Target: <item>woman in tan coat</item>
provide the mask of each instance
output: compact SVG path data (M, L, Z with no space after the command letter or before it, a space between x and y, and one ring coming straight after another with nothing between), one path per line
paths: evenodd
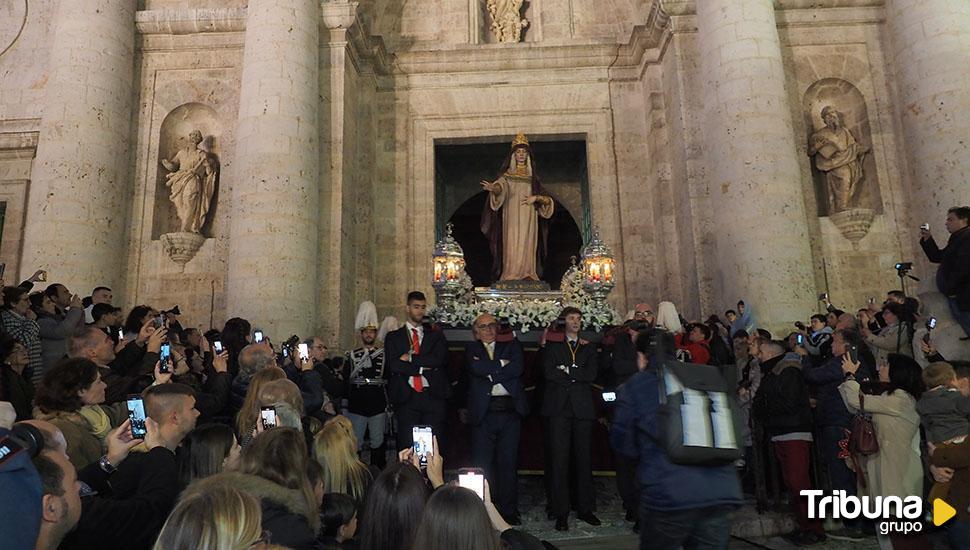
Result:
M923 467L921 459L919 430L920 420L916 408L916 403L924 389L919 365L910 357L897 354L889 354L887 362L878 366L879 381L888 385L888 389L879 395L864 395L862 404L867 413L871 413L879 448L878 452L872 455L859 457L859 464L863 471L856 475L865 478L866 486L860 481L859 494L871 496L894 496L904 499L909 496L923 497ZM860 411L860 386L853 376L860 365L846 356L842 364L846 379L838 388L848 409L852 412ZM929 547L921 537L901 537L891 534L887 538L880 534L880 547L887 548L891 539L893 548ZM897 509L894 514L899 515L901 511Z

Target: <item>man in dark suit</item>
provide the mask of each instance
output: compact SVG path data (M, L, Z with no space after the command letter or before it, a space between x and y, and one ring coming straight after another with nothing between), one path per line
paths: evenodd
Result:
M546 465L550 477L551 511L556 517L555 528L560 531L568 531L568 517L570 509L569 479L570 455L573 459L573 472L575 477L578 518L596 527L601 523L593 513L595 498L592 475L591 434L596 412L594 408L591 383L596 379L598 367L596 346L578 337L582 322L582 313L576 307L566 307L559 317L565 320L565 339L560 342L548 341L543 356L545 387L541 414L548 418L548 439L550 446L550 463Z
M484 469L489 483L493 502L504 519L512 525L522 524L518 510L517 475L517 460L522 418L529 413L521 378L524 366L522 346L518 341L496 342L498 324L496 318L489 314L482 314L474 321L473 330L477 340L466 348L465 357L469 378L468 410L472 433L471 437L473 464Z
M427 307L426 298L422 292L413 291L408 294L405 326L388 334L385 340L385 358L388 366L389 378L387 387L388 401L394 405L398 429L397 443L399 451L413 446L412 428L417 425L430 425L439 442L443 435L447 400L450 390L450 384L447 372L447 342L442 332L433 330L422 323Z

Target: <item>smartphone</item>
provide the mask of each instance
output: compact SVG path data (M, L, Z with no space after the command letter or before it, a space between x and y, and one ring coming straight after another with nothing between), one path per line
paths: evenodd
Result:
M164 315L159 314L161 315L156 316L153 321L153 325L156 329L164 326Z
M285 358L289 357L289 348L284 346L282 349L282 356Z
M418 455L420 465L423 467L427 465L427 454L433 453L433 437L432 426L414 426L412 430L413 444L414 453Z
M304 343L300 343L298 347L299 352L299 356L301 360L305 361L309 359L309 351L308 344Z
M459 470L458 478L459 486L472 490L484 501L484 474L482 469L478 468L464 468Z
M799 347L804 345L804 335L802 334L797 334L796 337L796 343Z
M159 372L162 373L166 373L170 372L170 354L171 350L170 348L170 344L166 342L161 345L159 363L160 361Z
M934 317L930 317L927 322L927 326L926 324L928 330L932 330L936 328L937 324L937 319Z
M213 343L213 347L216 354L220 354L222 353L224 348L223 347L221 340L215 340Z
M254 343L262 343L264 339L264 335L262 331L260 329L256 329L253 335Z
M277 419L275 407L271 406L266 407L261 407L260 414L261 421L264 429L268 429L276 427L277 423Z
M828 300L828 294L826 293L821 293L820 295L819 293L818 300L820 301L827 302Z
M616 393L613 391L606 391L602 392L602 397L605 402L614 402L616 399Z
M922 230L927 230L927 232L930 228L930 224L929 223L925 223L920 226L921 231Z
M124 340L124 330L122 329L118 329L118 341L120 342Z
M875 304L875 297L869 297L868 300L868 304L871 304L869 305Z
M847 348L849 357L852 362L857 363L859 362L859 357L858 350L857 346L853 345L849 345Z
M135 394L128 396L127 401L128 416L131 422L131 432L133 438L143 439L147 433L146 426L146 417L142 395Z

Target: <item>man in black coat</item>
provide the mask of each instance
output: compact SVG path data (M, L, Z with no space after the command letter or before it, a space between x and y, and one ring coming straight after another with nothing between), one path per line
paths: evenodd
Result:
M572 468L575 477L578 518L594 526L601 524L593 513L595 498L592 478L591 435L596 413L593 402L592 383L598 377L597 347L578 337L582 322L582 314L576 307L566 307L559 316L565 320L565 338L560 342L547 342L543 355L545 386L541 414L548 419L548 438L550 446L548 473L551 477L550 483L551 511L556 517L556 529L562 531L568 530L568 517L570 509L569 476L571 455L573 459Z
M522 346L516 339L506 342L496 342L498 324L496 318L489 314L481 314L474 322L473 329L477 341L466 347L465 360L469 377L468 410L472 432L471 437L473 464L484 469L489 483L493 503L508 523L518 526L521 522L518 510L517 475L517 460L522 419L528 414L528 407L521 378L524 367Z
M385 339L385 358L387 362L389 377L387 388L388 400L394 405L398 429L397 442L399 451L413 446L412 431L414 426L429 424L440 442L444 433L444 420L446 413L446 402L450 392L450 383L446 368L448 351L447 342L442 332L434 330L429 326L422 324L427 306L425 295L417 290L408 293L405 326L388 334Z
M963 329L969 339L970 337L970 205L948 209L945 226L950 235L946 246L942 250L937 246L929 229L925 225L921 229L920 244L930 262L940 264L936 276L938 290L946 296L951 313Z
M813 489L810 474L810 452L813 439L813 420L808 391L802 372L800 356L796 354L786 354L784 345L776 341L765 341L758 346L757 356L762 370L762 381L752 401L752 416L762 424L781 469L783 480L789 492L789 501L799 529L784 537L797 546L814 544L826 540L821 520L809 518L807 501L800 492Z

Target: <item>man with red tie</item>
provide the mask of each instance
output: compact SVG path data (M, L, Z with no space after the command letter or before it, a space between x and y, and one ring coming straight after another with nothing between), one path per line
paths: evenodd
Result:
M407 295L406 324L397 330L387 334L385 341L385 358L388 363L389 377L387 388L388 401L393 404L398 428L397 443L399 451L413 446L412 427L422 425L430 425L439 442L443 439L446 402L450 392L450 383L447 371L447 342L442 332L434 330L424 320L427 304L425 296L422 292L412 291Z

